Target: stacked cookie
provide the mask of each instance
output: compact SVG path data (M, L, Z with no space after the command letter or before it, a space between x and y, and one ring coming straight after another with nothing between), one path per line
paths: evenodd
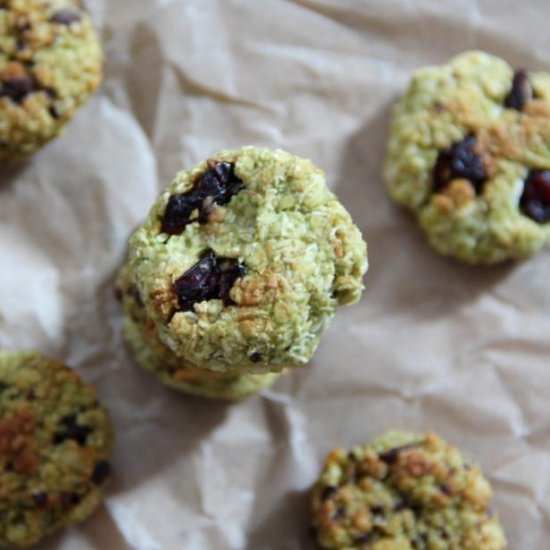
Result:
M282 151L256 147L245 147L238 150L221 152L191 170L181 172L156 201L143 225L132 235L128 259L120 274L118 285L125 313L124 327L127 344L140 364L157 375L164 383L186 392L229 399L241 398L273 383L284 370L307 364L318 345L322 333L339 305L352 304L359 300L363 287L362 279L367 268L366 245L348 213L325 184L324 174L310 162Z

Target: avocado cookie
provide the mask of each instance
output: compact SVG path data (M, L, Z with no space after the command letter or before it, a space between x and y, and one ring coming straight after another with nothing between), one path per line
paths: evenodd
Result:
M349 453L338 449L328 455L321 475L312 492L312 532L320 547L325 549L414 550L501 550L507 547L505 536L497 519L488 511L491 489L478 467L468 462L460 452L433 433L422 434L394 431L385 434L367 445L353 448Z
M90 17L75 0L0 0L0 162L21 161L60 133L63 127L73 116L75 112L97 88L101 80L103 53Z
M59 528L84 521L101 503L103 488L110 472L108 458L110 449L111 429L107 411L97 402L95 390L84 382L69 368L38 353L14 353L0 352L0 547L28 547Z
M443 254L474 264L491 264L511 259L518 260L533 254L550 241L550 73L515 71L502 60L482 52L468 52L451 59L446 65L421 69L415 74L405 96L394 107L384 172L387 187L393 199L414 213L433 247Z
M244 398L272 385L280 377L280 373L231 375L201 370L194 370L182 359L177 356L158 338L154 324L148 317L142 302L132 281L128 267L124 266L120 272L117 283L117 289L120 294L124 311L124 336L129 350L140 365L153 373L163 382L173 388L186 393L217 399L236 400Z
M193 369L236 374L263 374L305 364L311 359L323 331L339 306L358 302L363 288L362 278L367 268L366 245L348 213L326 185L324 174L310 162L283 151L257 147L245 147L237 150L221 152L190 170L179 173L153 206L146 220L130 239L129 263L134 285L161 341Z

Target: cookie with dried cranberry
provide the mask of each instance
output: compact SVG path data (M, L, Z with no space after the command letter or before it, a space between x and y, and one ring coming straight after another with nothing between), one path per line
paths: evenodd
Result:
M392 198L415 213L430 242L439 252L473 264L492 264L510 259L519 260L530 256L550 241L550 74L523 70L514 71L505 61L482 52L468 52L451 59L446 65L421 69L415 74L405 95L394 108L384 172L386 183Z
M62 364L37 353L14 353L0 352L0 547L27 547L60 528L78 523L87 518L100 505L104 486L109 476L109 457L111 438L111 426L107 412L97 401L95 390L79 378L75 372Z
M33 153L48 141L57 136L76 111L97 88L101 80L103 55L91 18L76 0L1 0L0 5L0 162L19 161Z
M479 468L468 461L461 452L433 433L426 434L392 431L363 446L357 446L349 452L338 449L328 455L319 480L311 492L312 532L318 545L323 549L422 550L503 550L507 545L505 536L497 518L488 511L491 489Z
M362 279L367 267L366 245L348 213L326 185L324 174L309 161L283 151L257 147L245 147L237 150L221 152L190 170L181 172L156 201L144 223L131 238L129 260L135 286L162 342L193 368L236 374L274 372L307 363L313 355L323 331L339 306L359 301L363 286Z
M132 280L129 268L125 265L120 271L117 283L117 290L120 296L124 311L124 337L129 350L140 365L157 376L163 382L174 389L190 394L217 399L236 400L250 396L274 384L282 373L254 374L236 375L192 369L185 360L175 355L158 337L155 325L147 315L142 301Z

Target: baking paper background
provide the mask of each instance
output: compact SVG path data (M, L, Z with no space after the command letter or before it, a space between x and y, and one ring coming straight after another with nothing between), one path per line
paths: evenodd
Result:
M330 448L365 442L388 428L434 429L479 460L495 488L495 502L513 549L538 550L550 546L550 303L550 250L518 266L468 268L433 254L410 217L389 202L379 176L388 126L389 106L404 89L414 68L439 63L465 49L480 48L508 59L513 66L550 70L549 4L543 0L525 2L452 0L89 0L89 6L102 32L107 57L105 85L62 135L21 168L0 169L0 345L10 349L35 348L66 361L97 386L102 401L111 409L117 435L113 460L115 475L104 507L85 525L50 540L42 549L266 549L309 549L307 492ZM189 167L221 148L260 143L309 157L325 170L330 184L363 231L369 245L370 268L361 304L340 310L310 366L283 379L272 390L235 405L187 397L165 388L133 364L121 341L121 310L112 293L115 273L124 256L128 235L145 215L156 194L181 167Z

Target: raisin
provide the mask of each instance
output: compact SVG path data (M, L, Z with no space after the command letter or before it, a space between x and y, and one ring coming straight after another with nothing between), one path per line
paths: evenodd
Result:
M15 103L21 104L28 95L39 90L30 76L23 76L21 77L13 77L5 79L0 83L0 97L7 97Z
M88 435L93 431L92 428L86 425L79 425L75 416L66 416L61 421L61 429L54 434L53 441L54 444L59 444L67 440L74 440L80 445L85 445Z
M235 259L218 258L213 251L209 250L196 264L175 281L173 288L178 298L179 307L181 311L190 311L196 303L216 299L221 299L227 307L234 303L230 297L230 291L237 279L245 275L246 269L244 265L240 264Z
M476 138L473 136L467 136L464 140L455 143L450 147L439 152L433 174L434 191L439 192L443 190L449 182L455 179L467 179L472 183L478 194L481 192L483 183L486 181L487 177L482 157L474 151L476 144Z
M346 515L345 508L341 506L338 506L335 511L332 517L333 521L340 521L345 519Z
M70 9L61 9L54 14L51 20L54 24L55 23L68 26L74 23L81 22L81 17L80 13Z
M550 222L550 170L531 170L525 182L524 189L520 201L520 208L523 214L527 216L536 222L543 224Z
M253 352L249 357L250 360L254 363L258 363L262 361L262 355L258 352Z
M506 108L522 111L527 103L533 99L534 95L533 89L529 79L527 71L521 68L520 70L516 71L513 78L511 89L504 102Z
M234 164L226 162L208 161L209 168L199 179L191 190L185 193L172 195L169 199L162 220L161 231L170 235L178 235L182 233L187 225L193 222L191 216L195 210L199 210L198 223L207 223L209 209L213 203L221 205L227 204L231 199L242 187L242 181L234 174Z
M111 469L109 462L105 460L102 460L97 463L95 467L91 478L94 484L99 485L105 481L110 475Z
M440 486L440 491L446 495L451 495L452 491L450 487L447 483L441 483Z

